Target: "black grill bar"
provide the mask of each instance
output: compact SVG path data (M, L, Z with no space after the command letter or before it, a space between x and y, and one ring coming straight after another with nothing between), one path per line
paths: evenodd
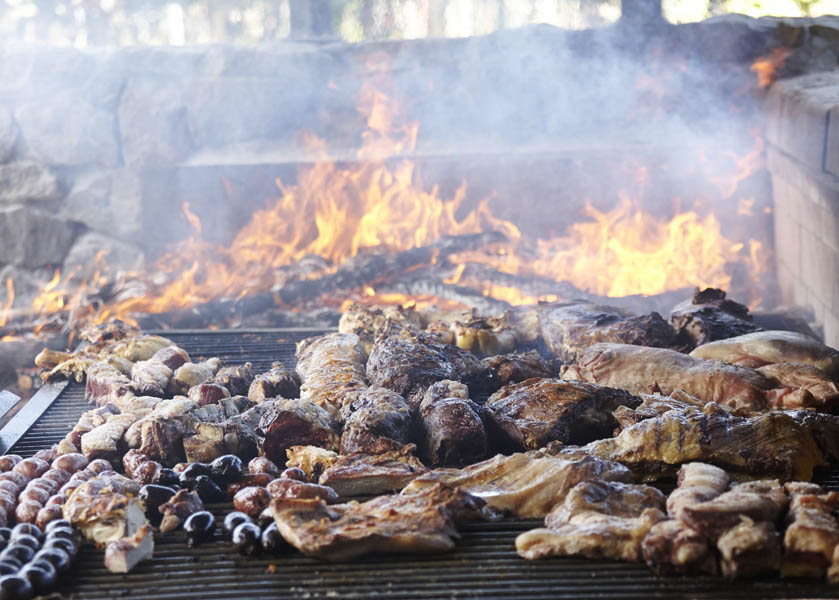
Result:
M471 598L540 600L544 599L635 598L839 598L839 588L819 581L769 578L732 582L713 576L654 577L644 565L570 558L527 561L515 555L514 540L519 533L541 525L541 521L506 520L501 522L464 524L461 528L462 537L452 553L429 555L373 556L348 562L328 563L294 554L277 557L244 558L217 532L214 539L194 549L187 548L183 532L156 536L154 559L141 564L127 575L110 574L103 566L103 551L85 544L71 573L61 582L61 596L83 599L111 599L115 597L156 600L175 598L182 600L233 598L338 598L449 599ZM321 331L264 330L260 331L163 332L198 360L219 355L228 365L252 361L257 372L267 370L275 360L291 367L294 363L294 343ZM26 456L63 438L87 406L82 385L71 384L52 397L33 425L31 421L11 450ZM839 490L839 473L833 471L822 478L825 485ZM228 503L209 507L219 518L232 508Z

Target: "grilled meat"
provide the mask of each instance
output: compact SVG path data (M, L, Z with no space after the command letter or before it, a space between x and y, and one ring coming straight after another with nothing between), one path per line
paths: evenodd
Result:
M437 469L415 479L406 487L403 493L410 493L440 483L454 486L486 500L489 505L499 510L509 511L517 517L528 518L543 517L564 499L569 490L578 483L595 479L628 482L632 480L631 473L624 467L616 463L602 460L578 452L555 457L517 453L509 456L498 455L482 462L459 469Z
M176 493L170 500L159 507L159 511L163 516L160 526L160 532L165 533L175 530L192 514L204 509L203 503L197 493L183 489Z
M289 468L299 468L304 472L308 481L318 481L322 473L336 462L338 458L338 453L315 446L307 445L305 446L292 446L286 450L287 460L284 464Z
M313 445L329 450L338 451L340 447L339 425L329 412L320 406L302 399L280 399L265 413L260 421L259 427L265 437L259 454L266 456L276 464L283 464L286 457L286 451L293 446L302 445Z
M667 512L670 517L679 519L684 509L712 499L725 492L729 484L729 476L723 469L707 463L695 462L682 465L678 475L678 487L670 495L667 500Z
M533 378L548 378L553 376L555 369L536 350L525 353L519 353L505 354L488 357L482 360L482 364L487 373L488 387L493 391L512 383L516 383Z
M88 402L100 406L111 403L121 408L134 397L136 390L136 385L124 374L106 362L102 361L91 364L87 371L87 378L85 392L85 397Z
M132 479L141 485L144 485L155 482L163 466L158 462L152 460L147 456L132 448L123 456L122 461L125 472Z
M365 373L365 363L366 355L358 337L353 334L330 333L298 342L296 351L297 363L296 370L302 383L300 389L300 398L324 408L337 418L343 406L356 400L368 385Z
M481 408L468 398L468 388L463 384L452 381L443 381L433 384L427 391L420 407L420 414L424 431L423 455L426 461L433 466L448 466L457 467L475 463L486 458L489 452L489 438L481 416Z
M264 403L240 412L229 410L225 412L226 418L222 420L212 420L196 422L193 427L194 434L183 437L183 448L188 462L210 462L223 455L234 454L245 460L249 460L257 455L260 439L258 432L259 421L270 408L270 403ZM242 403L241 408L245 408L251 404L243 395L231 400L239 399Z
M81 531L84 536L98 544L114 541L134 534L146 521L143 508L137 497L140 487L136 482L111 471L102 473L83 483L71 494L63 506L63 516Z
M789 508L786 519L788 525L783 538L784 551L781 572L783 576L824 578L832 562L834 551L839 543L839 524L833 514L839 505L839 495L835 491L827 493L819 486L811 483L793 482L785 485L790 501Z
M230 391L225 387L217 383L202 383L189 389L188 394L188 398L200 406L217 403L223 399L231 397Z
M596 344L583 352L574 366L563 368L562 378L621 388L635 394L649 393L655 391L668 395L680 389L706 402L713 402L745 412L756 412L765 410L769 405L767 393L773 386L772 382L762 375L750 369L689 356L672 350L619 344Z
M643 477L653 479L661 474L671 472L675 466L685 462L703 461L746 474L778 476L785 480L810 480L814 467L827 465L814 437L791 416L783 412L773 412L749 418L735 416L721 409L716 404L709 404L701 411L693 408L669 411L656 418L644 420L625 429L616 438L599 440L589 444L583 449L593 456L622 463Z
M756 522L744 516L738 524L721 535L717 542L717 546L720 553L720 565L722 573L729 579L754 576L764 573L776 572L779 568L781 563L781 538L772 522Z
M834 378L839 377L839 352L823 344L816 339L803 334L787 331L761 331L705 344L696 348L690 355L698 358L718 360L731 364L754 368L772 364L788 362L808 364L822 371L826 376Z
M671 311L670 322L684 345L697 346L710 342L759 331L760 327L754 323L747 307L726 298L726 294L723 290L708 288L702 291L697 290L692 298L679 304Z
M473 310L462 313L449 313L442 318L429 323L426 329L429 333L436 335L441 342L452 345L480 356L490 356L514 351L519 343L514 330L508 322L506 316L498 317L488 317L480 316Z
M413 307L392 306L374 307L366 307L353 302L342 315L339 321L338 328L340 333L357 335L366 353L369 354L377 337L387 324L390 321L418 329L424 328L425 320L421 314Z
M173 371L173 372L185 363L192 362L187 352L180 347L172 345L163 348L157 351L151 358L151 360L161 363Z
M641 543L655 524L665 519L663 493L649 486L627 484L616 482L591 481L579 483L568 492L562 505L556 507L545 519L546 527L525 532L516 538L516 551L524 558L533 559L554 556L582 555L591 558L613 558L636 562L641 560Z
M212 379L221 367L221 363L220 359L214 357L199 363L188 362L183 364L175 370L169 386L169 394L174 395L186 394L193 387L207 382Z
M441 343L432 335L414 330L389 327L382 334L372 351L367 363L367 376L371 385L381 386L392 390L403 396L412 407L418 408L428 387L438 381L449 380L459 381L469 385L474 382L480 389L479 377L483 371L481 364L474 355L454 346Z
M555 440L565 443L581 444L610 435L618 424L612 413L620 405L635 407L641 403L641 399L625 391L581 382L552 379L533 379L520 383L506 386L491 396L486 404L487 413L494 422L506 435L517 449L538 449Z
M404 553L443 552L451 550L458 535L455 524L462 518L478 513L483 503L463 491L443 485L436 485L417 493L381 496L360 504L354 502L329 506L321 499L273 499L271 505L277 527L284 538L304 554L330 560L346 560L368 553Z
M139 361L133 364L131 371L131 380L134 382L136 391L140 394L149 396L164 397L167 391L171 379L173 375L172 369L161 362L152 359L149 360Z
M400 395L388 389L374 386L363 391L356 400L344 407L353 411L346 416L340 443L341 454L349 454L357 452L366 452L380 439L388 439L404 445L416 438L414 412Z
M612 413L618 423L620 429L626 428L643 420L657 417L671 410L702 409L705 403L695 397L680 390L677 390L667 397L660 394L641 394L642 401L640 405L634 408L626 406L618 406Z
M290 399L300 397L300 379L296 372L288 370L280 362L275 362L269 371L256 376L248 388L247 395L251 401L259 403L267 399L282 398Z
M220 369L210 383L222 386L228 390L230 396L247 395L250 387L255 378L252 369L252 364L248 362L243 365L225 367Z
M573 362L587 348L599 342L609 342L668 348L676 345L676 334L672 327L657 313L637 317L618 308L585 302L542 304L538 306L541 334L547 348L558 358L564 362Z
M150 412L149 408L141 411L131 411L113 415L107 418L105 423L82 435L80 442L80 450L90 461L98 458L103 458L112 462L118 462L126 450L125 446L122 440L125 433L130 426Z
M128 573L140 562L152 558L154 547L153 533L150 524L142 525L132 536L108 543L105 552L105 566L111 573Z
M331 487L341 496L371 495L402 490L410 481L429 470L413 455L415 448L413 444L402 446L385 439L380 439L376 447L371 447L369 453L362 452L339 456L319 477L318 482L322 485Z
M807 405L792 405L788 403L795 399L801 399L809 396L796 394L785 397L782 407L786 409L796 409L813 407L822 412L837 412L839 408L839 385L836 380L829 377L822 371L814 366L802 363L789 363L772 364L757 368L756 371L765 376L778 387L803 388L812 396L812 401Z

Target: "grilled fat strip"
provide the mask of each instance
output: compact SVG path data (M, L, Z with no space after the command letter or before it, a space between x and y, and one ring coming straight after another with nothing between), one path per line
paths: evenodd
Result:
M296 354L297 361L296 370L301 379L300 398L313 403L325 409L338 419L343 406L354 401L366 389L368 384L365 372L366 354L357 335L340 333L329 333L319 336L306 339L298 343Z

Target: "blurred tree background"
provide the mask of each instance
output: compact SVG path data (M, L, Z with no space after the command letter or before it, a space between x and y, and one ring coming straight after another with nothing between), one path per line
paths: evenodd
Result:
M580 29L612 23L620 17L620 0L158 0L0 0L0 43L44 43L81 46L96 45L239 43L248 44L270 42L291 37L333 37L352 42L373 39L470 36L535 23L549 23L560 27ZM714 15L735 12L756 16L814 16L839 13L839 0L663 0L664 15L673 22L697 21Z

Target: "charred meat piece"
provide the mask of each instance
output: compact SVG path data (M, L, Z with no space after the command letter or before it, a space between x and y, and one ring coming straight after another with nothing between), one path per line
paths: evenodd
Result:
M706 402L713 402L745 412L761 412L769 406L767 391L775 386L764 376L751 369L690 356L672 350L619 344L596 344L583 352L576 365L563 368L562 378L624 389L635 395L657 391L667 396L677 390L682 390Z
M144 361L139 361L133 364L131 372L131 378L138 393L143 395L159 397L165 396L173 373L172 369L161 362L152 359Z
M515 516L523 518L542 518L564 499L569 490L578 483L595 479L610 481L630 482L633 476L626 468L616 463L602 460L577 452L554 457L519 453L508 456L498 455L485 461L459 469L437 469L415 479L402 492L411 493L441 483L454 486L486 500L489 505L499 510L509 511Z
M781 408L788 409L814 408L820 411L834 413L839 411L839 385L837 381L825 375L823 371L813 366L802 363L789 363L772 364L757 368L756 371L765 376L777 386L795 389L800 387L808 391L810 396L800 395L795 395L784 397L790 399L795 398L812 397L812 401L807 405L793 405L788 402L783 402Z
M144 361L149 359L160 350L167 347L176 345L172 341L164 337L155 335L141 335L141 336L127 338L116 343L109 352L110 355L117 356L132 362Z
M716 544L720 553L720 565L723 575L730 579L741 577L750 577L765 573L777 572L781 563L781 539L775 527L773 522L756 522L744 516L738 524L721 535Z
M188 398L200 406L217 403L223 399L231 397L230 391L225 387L217 383L203 383L190 388L188 394Z
M670 322L677 333L682 344L689 347L759 331L760 327L754 323L747 307L726 298L726 293L721 289L707 288L701 291L697 289L692 299L682 302L671 311Z
M211 358L203 362L197 363L189 362L185 363L176 369L170 382L169 391L170 395L186 394L193 387L207 382L212 379L219 370L221 366L221 361L217 358Z
M300 379L296 372L288 370L281 363L277 362L272 364L270 370L255 377L247 392L247 396L251 401L259 403L267 399L282 398L292 399L300 396Z
M95 347L102 347L109 343L141 336L141 330L135 326L130 325L119 319L111 319L106 322L86 327L79 332L79 336L82 341L87 342Z
M107 472L96 476L81 484L69 497L63 506L63 516L81 531L89 539L99 544L117 540L134 534L146 521L143 507L137 496L141 486L132 480L112 472Z
M229 454L234 454L246 460L249 460L257 455L259 444L258 423L264 412L255 407L237 415L232 416L221 422L199 422L194 425L194 434L183 437L183 447L188 462L210 462L219 457Z
M300 398L322 407L337 417L344 405L354 401L367 386L367 379L365 373L365 363L366 355L358 337L353 334L330 333L298 342L296 353L297 361L296 370L301 379Z
M682 465L678 475L678 487L670 495L667 500L667 512L669 516L679 519L684 509L712 499L725 492L729 484L729 476L723 469L706 463L696 462Z
M101 458L118 463L126 449L123 439L124 434L131 425L150 412L147 408L141 411L130 411L109 416L106 422L83 434L80 440L80 451L90 460Z
M418 329L423 329L425 324L423 316L413 307L392 306L372 307L366 307L353 302L342 315L339 321L338 328L340 333L357 335L366 353L369 354L377 337L390 321Z
M812 436L823 455L830 461L839 461L839 416L821 413L810 409L811 410L798 410L784 411L784 414L794 420L796 424L806 431Z
M119 409L112 404L106 404L100 407L86 411L80 416L79 420L65 439L68 442L76 449L71 452L77 452L81 445L81 439L83 435L105 423L110 416L120 413Z
M155 482L163 466L159 463L140 453L134 449L130 449L124 456L122 460L126 475L141 485L144 485Z
M289 468L296 468L302 470L305 474L308 481L318 481L322 473L336 462L338 458L338 453L315 446L309 445L301 446L299 445L290 447L286 450L287 460L284 464Z
M163 516L160 527L160 531L164 533L175 530L192 514L204 509L204 505L197 493L183 489L176 493L170 500L159 507L159 511Z
M276 402L260 421L259 427L265 437L260 453L277 464L283 464L286 457L286 451L293 446L302 445L313 445L329 450L338 451L340 447L339 425L327 410L316 404L302 399L276 400Z
M640 405L634 408L619 406L613 411L613 415L617 421L621 430L646 419L655 418L671 410L702 409L705 403L694 396L680 390L677 390L667 397L660 394L641 394L642 401Z
M787 331L762 331L702 345L691 352L691 356L705 359L720 360L726 363L755 368L767 365L788 362L808 364L822 371L826 376L834 378L839 377L839 352L823 344L816 339L806 335Z
M228 390L230 396L247 395L250 387L255 378L252 369L252 364L249 362L242 365L225 367L219 370L215 377L209 382L222 386Z
M136 391L135 385L128 377L106 362L102 361L92 364L87 370L87 378L85 392L85 397L88 402L100 406L111 403L121 408L125 401L133 397Z
M679 519L683 524L712 540L717 540L723 533L739 524L745 516L755 522L768 522L773 523L779 519L787 505L787 496L783 486L776 480L760 480L747 482L735 486L728 491L710 500L682 508Z
M152 558L154 547L153 533L150 525L146 524L141 527L131 536L108 543L105 552L105 566L111 573L126 573L130 571L140 562Z
M410 443L416 436L414 411L399 394L388 389L380 387L370 387L363 391L356 400L346 406L354 411L346 417L340 443L341 454L369 451L378 440L385 438L401 444Z
M174 372L177 369L185 363L192 362L187 352L180 347L172 345L159 350L152 356L151 360L158 362L164 365Z
M653 479L662 474L672 472L675 466L685 462L699 461L707 462L732 470L756 476L767 475L779 477L785 480L810 480L814 467L827 465L814 437L792 417L782 412L773 412L749 418L735 416L709 403L702 411L696 409L672 410L656 418L644 420L625 429L615 438L600 440L588 444L584 450L594 456L626 465L643 477Z
M322 485L332 487L340 496L372 495L401 490L411 481L429 470L412 454L415 449L413 444L402 446L383 439L378 442L378 447L372 447L370 453L357 453L341 456L320 475L318 482Z
M536 350L525 353L516 353L493 356L483 359L482 364L486 370L491 384L489 388L494 391L508 384L521 382L528 379L537 378L551 378L555 372L550 363L543 358Z
M636 485L614 482L593 481L580 483L570 490L563 503L548 514L545 520L546 527L528 531L518 536L516 540L516 550L523 558L534 559L555 556L582 555L591 558L612 558L636 562L642 559L641 544L653 526L664 519L664 495L659 491L646 485Z
M481 417L481 408L469 398L465 385L456 382L444 381L433 384L427 391L420 407L420 414L425 434L423 453L426 461L433 466L446 466L459 467L478 462L486 458L489 452L489 437Z
M538 449L553 441L576 444L583 444L596 439L610 436L618 424L612 413L618 406L624 405L633 408L641 403L641 399L625 391L581 382L552 379L533 379L520 383L506 386L491 396L485 406L490 417L518 449Z
M542 337L548 349L558 358L564 362L573 362L587 348L599 342L608 342L667 348L676 346L676 334L672 327L657 313L637 317L618 308L585 302L540 304L538 308Z
M353 503L328 506L323 500L274 498L271 505L277 527L284 539L306 555L332 560L346 560L368 553L405 553L444 552L453 549L455 540L458 536L455 524L461 519L479 512L482 502L466 493L451 487L436 485L415 494L385 495L360 504Z
M641 547L644 560L648 567L656 574L663 574L702 571L712 573L716 572L716 559L712 546L706 538L675 519L668 519L655 524L644 539Z
M438 381L449 380L459 381L470 386L473 382L480 388L480 377L483 372L482 365L474 355L454 346L441 343L432 335L408 329L391 328L385 330L373 349L367 363L367 375L371 385L378 385L392 390L403 396L412 407L418 408L428 387Z
M839 543L839 524L833 514L839 504L839 495L835 491L827 493L818 485L793 481L784 486L791 499L786 519L788 525L784 534L783 542L784 550L781 572L783 576L824 578L832 562L835 549Z
M339 494L334 489L329 486L299 481L289 478L281 477L271 481L266 487L267 492L269 493L271 498L319 498L330 504L337 502L339 498Z

